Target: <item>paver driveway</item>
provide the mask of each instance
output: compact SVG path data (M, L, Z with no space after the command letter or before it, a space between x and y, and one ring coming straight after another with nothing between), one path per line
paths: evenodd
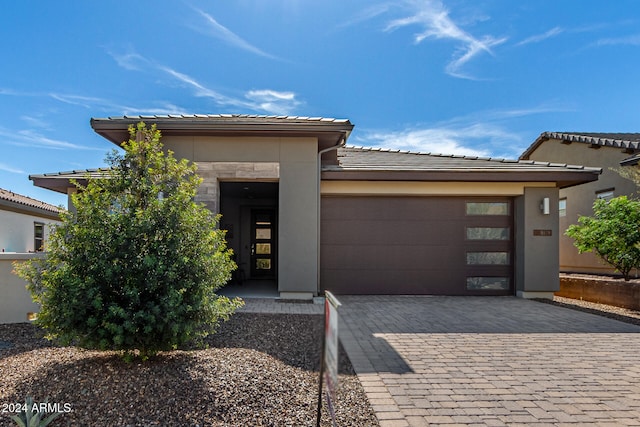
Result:
M547 304L510 297L341 296L339 333L341 341L383 426L419 426L448 424L501 426L506 425L640 425L640 327L586 313Z

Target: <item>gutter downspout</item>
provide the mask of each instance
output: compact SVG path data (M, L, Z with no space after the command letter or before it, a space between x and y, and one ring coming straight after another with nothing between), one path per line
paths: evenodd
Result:
M318 172L317 177L317 198L318 196L317 205L317 275L316 294L320 297L320 254L321 244L320 240L321 230L321 158L324 153L346 146L346 137L344 134L338 143L334 146L329 147L318 152L317 169Z

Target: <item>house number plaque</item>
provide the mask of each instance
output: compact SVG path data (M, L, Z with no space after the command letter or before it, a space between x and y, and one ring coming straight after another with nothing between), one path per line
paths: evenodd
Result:
M552 236L552 230L544 229L534 229L533 231L533 235L536 236Z

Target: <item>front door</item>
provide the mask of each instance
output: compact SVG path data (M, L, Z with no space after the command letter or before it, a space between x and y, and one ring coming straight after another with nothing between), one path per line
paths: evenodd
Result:
M252 278L257 278L274 279L276 275L276 237L277 233L276 226L275 209L252 209L251 214L251 268L250 273Z

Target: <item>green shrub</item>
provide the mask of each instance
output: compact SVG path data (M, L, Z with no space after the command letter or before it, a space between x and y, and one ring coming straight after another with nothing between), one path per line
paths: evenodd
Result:
M578 220L578 224L571 225L565 233L575 240L574 244L578 249L580 253L593 251L606 263L612 266L623 275L625 280L629 280L629 271L640 266L640 202L629 199L625 196L621 196L608 201L600 199L595 201L593 206L594 216L581 216Z
M196 174L196 167L185 160L176 160L171 152L163 153L159 132L154 125L150 130L141 122L136 129L130 128L130 140L122 145L125 151L123 155L114 150L107 158L110 169L101 177L89 179L86 187L76 183L79 191L71 197L75 208L63 214L62 224L52 231L46 258L16 265L16 272L26 280L35 301L42 305L37 321L47 332L47 337L91 349L123 351L128 358L137 353L145 358L160 351L170 350L214 332L220 321L227 319L243 302L216 295L216 291L227 283L235 266L224 239L224 232L217 228L218 219L203 206L193 201L201 180Z

